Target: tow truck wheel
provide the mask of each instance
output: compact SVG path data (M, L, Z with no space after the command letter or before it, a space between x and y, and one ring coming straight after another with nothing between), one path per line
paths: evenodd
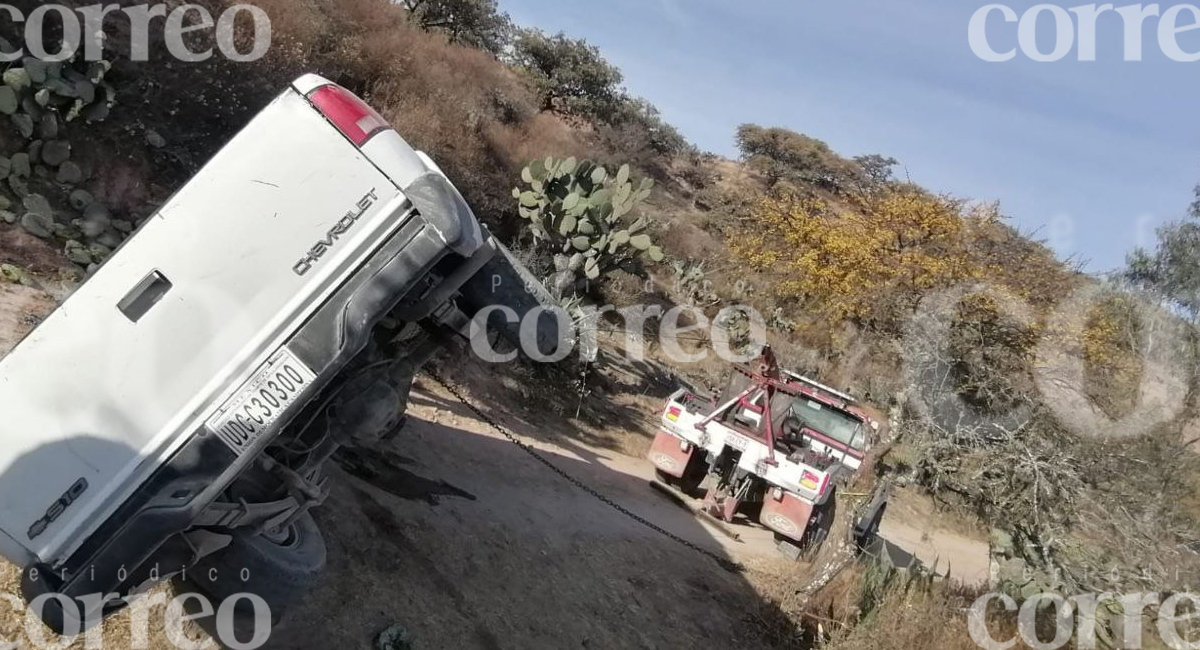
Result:
M191 582L219 603L237 594L251 593L262 598L271 610L272 620L278 621L284 609L314 586L326 560L326 545L311 514L304 513L284 529L257 535L236 531L230 546L204 559L189 571ZM235 610L238 614L253 614L252 602L242 598Z
M816 508L801 544L804 554L814 557L828 538L836 516L836 494L830 497L826 503Z

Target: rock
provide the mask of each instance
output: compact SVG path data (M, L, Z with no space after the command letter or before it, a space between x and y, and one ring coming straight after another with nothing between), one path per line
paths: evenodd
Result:
M91 256L93 261L98 262L102 262L110 256L112 252L111 248L100 243L96 242L89 245L88 248L88 252Z
M15 113L10 116L11 120L21 134L23 138L28 139L32 137L34 133L34 122L32 117L23 113Z
M134 226L132 222L121 219L114 219L112 222L112 227L118 231L127 234L133 232Z
M41 215L48 218L53 218L54 212L53 208L47 199L42 194L30 194L23 199L23 205L27 211Z
M33 166L39 164L42 160L42 150L44 146L44 142L41 140L35 140L30 145L27 150L30 162Z
M41 60L33 57L25 57L22 62L23 67L28 73L32 81L39 84L44 84L47 80L50 63Z
M17 284L23 284L26 280L26 274L20 269L10 264L0 264L0 278L9 282Z
M111 222L111 217L107 207L100 203L94 201L86 207L83 212L83 217L88 220L99 220L107 224Z
M82 243L74 240L70 240L66 242L64 252L68 260L83 266L87 266L93 263L88 250Z
M51 227L51 231L54 236L60 239L67 240L80 240L84 238L83 234L80 229L72 225L53 223Z
M109 230L96 239L96 243L103 245L111 249L115 249L120 246L124 239L124 237L114 231Z
M94 197L87 191L82 189L78 189L70 193L69 200L70 204L74 209L82 211L94 202Z
M20 223L23 228L31 234L40 238L49 238L52 233L52 224L48 218L34 213L27 213L21 218Z
M72 222L81 232L86 240L95 240L104 234L107 229L106 225L97 221L78 219Z
M16 223L17 219L17 215L15 213L8 210L0 210L0 220L3 220L5 223L12 224Z
M22 178L28 178L32 173L32 165L30 157L28 153L18 153L13 156L11 160L12 174Z
M62 164L59 168L56 178L57 182L67 185L75 185L83 181L83 171L77 164L68 161Z
M6 196L0 193L0 210L8 210L12 205L12 201Z
M11 68L4 72L3 79L4 83L9 86L18 93L27 88L31 87L32 81L28 72L23 68Z
M0 156L0 180L7 178L12 170L12 163L10 158Z
M145 137L146 137L146 142L151 146L155 148L164 148L167 144L166 139L154 130L147 130Z
M376 640L375 646L376 650L412 650L413 646L411 636L407 630L402 626L398 625L393 625L380 633Z
M34 167L34 177L41 180L48 180L54 177L54 172L49 168L44 165L39 164Z
M19 106L19 100L17 92L11 87L0 87L0 112L10 116L15 114Z
M7 179L10 189L19 197L23 197L29 194L27 181L15 175L10 175Z
M59 125L57 117L54 113L45 113L39 121L39 134L42 139L47 140L53 140L59 137Z
M51 140L45 142L41 152L41 156L45 163L55 168L70 159L71 152L71 147L69 142L64 140Z

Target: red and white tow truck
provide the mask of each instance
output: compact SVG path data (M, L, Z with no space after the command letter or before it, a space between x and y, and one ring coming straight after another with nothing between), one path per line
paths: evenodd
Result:
M806 377L780 369L769 347L755 364L734 366L728 385L714 402L684 388L672 395L663 411L661 425L648 455L661 481L686 493L698 495L704 486L703 512L725 522L733 522L739 513L773 531L781 551L795 558L825 541L834 519L838 489L859 472L880 426L852 397ZM885 486L876 489L855 525L855 540L862 549L875 540L888 501Z

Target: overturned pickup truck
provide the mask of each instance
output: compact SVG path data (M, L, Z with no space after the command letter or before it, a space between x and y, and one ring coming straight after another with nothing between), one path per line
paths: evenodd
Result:
M377 113L352 93L315 75L300 78L268 106L0 364L0 553L25 568L22 587L27 599L51 594L41 616L55 631L77 630L124 606L129 595L182 572L216 599L247 591L261 596L275 613L311 585L325 562L325 544L309 512L330 492L323 468L342 446L370 447L393 432L402 420L413 374L444 341L467 335L473 315L493 301L527 314L544 303L523 289L536 284L478 222L456 188L426 155L412 149Z
M714 403L683 388L671 396L662 414L661 427L648 454L660 481L690 494L706 487L702 511L722 521L733 522L738 513L772 530L781 551L794 558L821 545L828 536L836 513L838 487L859 472L879 425L849 396L806 377L780 369L769 347L755 366L734 365L727 387ZM854 537L861 549L874 542L887 506L887 484L877 487L855 525Z

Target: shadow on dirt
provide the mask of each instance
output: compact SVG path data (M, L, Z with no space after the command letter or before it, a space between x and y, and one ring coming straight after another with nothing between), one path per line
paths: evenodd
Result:
M350 475L402 499L415 500L423 500L430 505L438 505L439 497L448 496L476 501L475 495L458 488L443 480L437 481L430 480L404 469L399 466L413 464L412 460L395 453L385 452L381 453L362 449L346 448L339 451L335 457L337 464Z
M777 607L761 598L744 576L723 570L716 561L648 529L564 481L508 441L485 434L472 413L446 395L414 392L409 424L387 451L369 462L377 473L367 481L348 475L336 476L331 500L315 513L325 533L330 562L319 588L276 629L268 648L367 647L382 630L398 625L407 630L417 648L681 648L708 647L775 648L778 630L766 630L764 621L784 620ZM720 542L690 514L652 494L644 479L611 469L575 449L546 455L557 466L640 516L721 557L727 557ZM414 493L412 476L422 488L448 485L479 498L426 499ZM380 476L395 477L403 476L400 496Z

